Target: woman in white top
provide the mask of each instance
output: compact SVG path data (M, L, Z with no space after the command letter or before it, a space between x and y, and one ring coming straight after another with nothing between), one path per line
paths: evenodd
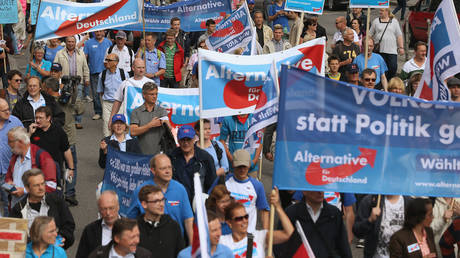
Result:
M383 8L379 10L379 17L373 20L369 33L374 40L375 46L380 45L379 53L383 58L387 64L388 70L386 73L386 78L389 80L395 76L397 71L397 62L398 52L400 55L404 55L403 38L399 23L397 19L394 19L394 15L391 13L389 8Z
M249 217L244 206L241 203L235 202L226 207L225 216L226 220L232 230L232 234L221 236L219 244L223 244L229 247L235 257L245 257L247 252L248 218ZM273 233L273 244L278 244L286 242L290 237L294 231L294 228L290 220L282 208L279 198L279 193L277 188L275 188L275 192L270 195L270 203L274 205L282 226L283 230L275 230ZM268 230L256 230L254 233L252 258L265 258L265 250L268 243Z

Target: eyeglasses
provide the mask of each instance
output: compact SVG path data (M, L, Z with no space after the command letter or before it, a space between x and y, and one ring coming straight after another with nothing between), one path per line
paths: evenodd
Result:
M150 203L157 204L165 201L167 199L163 198L161 199L153 200L149 201L145 201L146 203Z
M373 81L371 82L376 82L376 78L364 78L364 81L368 82Z
M13 81L18 82L22 82L24 80L20 79L16 79Z
M313 23L315 24L311 24L311 26L317 26L317 23Z
M117 60L111 59L107 59L106 57L105 61L107 62L111 61L115 61Z
M248 220L249 216L247 213L246 215L233 218L234 221L237 222L238 222L245 220L243 219Z

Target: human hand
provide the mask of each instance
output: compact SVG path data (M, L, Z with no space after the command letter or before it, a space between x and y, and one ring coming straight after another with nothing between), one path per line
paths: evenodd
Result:
M270 161L273 161L274 159L273 154L270 152L268 152L264 154L266 159Z
M380 207L373 207L371 213L371 214L369 218L369 222L373 223L374 222L376 221L378 216L380 216L381 212L381 211Z
M38 124L34 123L33 123L29 125L29 133L32 134L35 132L38 126Z
M154 117L149 123L149 126L152 128L161 126L161 121L158 117Z
M271 192L270 197L270 204L274 205L277 208L281 208L281 204L279 195L279 191L277 187L276 186L272 189L275 190Z
M103 150L106 155L107 153L107 146L108 146L106 142L103 140L100 142L100 149L101 149Z
M225 169L224 168L220 168L216 170L216 175L219 176L225 175Z
M11 192L11 194L17 197L20 197L24 195L24 188L22 187L16 187L16 191Z
M404 55L404 52L405 54L404 48L398 48L398 51L400 55Z

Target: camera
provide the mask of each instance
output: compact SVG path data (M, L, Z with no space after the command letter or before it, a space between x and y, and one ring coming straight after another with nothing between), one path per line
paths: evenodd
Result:
M58 100L62 105L68 104L73 95L76 91L77 87L81 80L81 76L70 76L66 75L61 78L61 83L63 84L63 88L61 90L61 95Z

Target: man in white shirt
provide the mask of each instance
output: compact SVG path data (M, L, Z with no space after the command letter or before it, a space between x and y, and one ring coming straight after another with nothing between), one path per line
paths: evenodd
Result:
M135 57L133 50L127 46L126 45L127 36L125 32L120 30L115 36L115 44L117 45L113 45L107 49L105 56L107 57L108 54L113 53L117 55L119 59L118 63L117 68L122 69L126 72L130 73Z
M340 16L336 18L335 25L338 31L334 34L331 46L331 49L334 49L337 42L339 41L343 41L343 37L342 35L346 28L348 28L346 24L346 19L344 16ZM357 43L359 42L359 38L357 34L354 30L352 30L354 35L353 43Z
M401 71L400 76L401 80L406 80L410 78L412 74L416 73L417 72L423 73L425 66L426 61L427 47L426 43L422 42L417 42L414 47L415 50L414 57L407 61L404 65Z

